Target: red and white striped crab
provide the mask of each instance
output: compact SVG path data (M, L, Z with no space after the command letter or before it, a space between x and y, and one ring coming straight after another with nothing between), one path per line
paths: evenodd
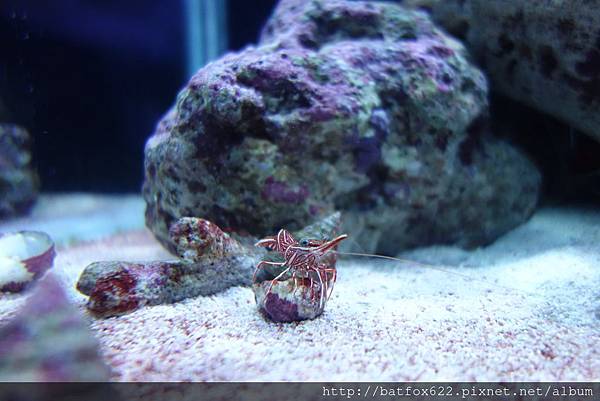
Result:
M276 266L284 269L271 281L267 294L269 293L276 282L290 272L297 288L299 280L308 280L311 291L311 300L316 300L318 295L319 305L323 306L325 301L330 298L337 275L336 268L321 261L324 256L338 246L340 242L348 237L345 233L331 240L302 239L298 241L286 229L281 229L276 236L267 237L259 241L254 245L278 252L284 258L283 262L262 261L258 264L254 273L253 282L255 281L257 272L265 266ZM318 287L318 292L314 290Z

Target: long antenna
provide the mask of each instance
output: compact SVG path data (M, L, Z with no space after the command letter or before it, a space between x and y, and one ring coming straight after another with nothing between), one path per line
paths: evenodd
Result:
M445 269L440 267L411 260L388 256L384 255L372 254L364 252L361 253L357 252L344 252L335 250L335 252L341 255L355 256L370 257L391 260L411 264L421 267L429 269L435 270L449 274L454 274L461 277L471 280L477 281L477 279L465 274L459 273ZM352 238L347 238L353 243L362 250L364 250L358 242Z
M370 257L391 260L411 264L421 267L427 268L450 274L455 274L463 277L469 279L473 280L474 278L468 275L448 270L435 266L411 260L398 258L384 255L381 255L364 253L346 252L337 251L335 252L341 255L355 256Z
M449 270L436 266L411 260L398 258L389 256L365 253L335 251L336 254L343 255L368 257L377 258L401 262L415 265L419 267L430 269L446 273L447 274L456 275L464 278L468 280L475 281L492 285L498 288L502 288L511 291L534 296L539 297L539 294L506 286L487 280L479 278L475 278L469 275Z

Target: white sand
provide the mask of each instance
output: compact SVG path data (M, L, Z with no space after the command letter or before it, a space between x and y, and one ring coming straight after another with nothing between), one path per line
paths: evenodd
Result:
M192 299L176 304L144 308L128 315L104 320L89 319L102 345L102 352L114 372L114 380L178 381L183 380L369 380L600 380L600 212L581 209L542 209L526 224L486 248L468 252L450 247L434 247L408 252L402 256L439 265L463 266L442 268L462 275L421 268L411 264L365 260L344 261L339 264L339 279L324 315L316 320L293 324L275 324L265 321L256 311L252 291L247 288L233 288L216 296ZM95 235L104 239L61 246L54 268L68 288L73 300L82 306L86 299L75 291L74 284L81 270L91 261L111 259L138 260L169 257L142 227L142 220L133 217L140 209L140 199L104 204L103 212L77 213L77 198L70 198L73 217L68 214L44 220L46 226L55 228L63 238L73 238L83 232L87 240L95 236L89 215L116 216L114 235L104 220ZM10 318L25 296L15 295L0 298L0 322ZM0 232L15 228L15 221L8 225L0 223ZM35 217L27 221L41 225Z

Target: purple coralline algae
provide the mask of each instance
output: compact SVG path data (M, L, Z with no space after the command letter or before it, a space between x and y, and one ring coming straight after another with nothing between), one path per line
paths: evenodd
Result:
M39 183L38 177L31 164L30 139L28 132L23 128L10 124L0 124L0 219L18 216L28 212L37 199Z
M174 303L191 297L212 295L233 286L251 286L254 270L260 260L268 260L271 255L252 245L256 238L242 238L238 241L211 222L198 218L185 217L177 221L170 229L171 238L176 247L180 259L172 261L127 262L123 261L105 261L92 263L84 269L77 283L77 289L89 298L87 306L90 311L97 316L106 317L127 313L147 305ZM340 213L335 213L295 233L301 238L307 237L319 239L330 238L340 227ZM330 254L323 259L324 263L331 265L335 263L335 254Z
M182 216L202 216L233 232L246 231L260 238L284 228L294 231L337 210L343 212L344 229L364 251L391 254L407 247L437 243L452 243L468 247L486 244L527 219L536 207L541 178L536 167L512 145L492 137L487 124L487 83L483 73L472 65L463 45L438 29L424 12L408 10L391 2L282 0L265 26L258 46L227 55L201 69L191 79L146 144L143 194L147 204L146 223L159 240L173 252L177 246L169 235L169 227Z
M492 82L492 89L508 97L560 119L596 139L600 142L600 0L513 1L493 0L406 0L406 4L430 10L434 19L451 33L463 40L488 74Z
M99 351L99 346L84 317L76 307L70 303L59 281L51 274L47 274L37 285L24 306L13 320L0 328L0 381L107 381L109 377L109 369L102 360Z
M30 283L44 275L45 272L52 267L56 253L54 243L47 233L32 231L23 231L12 233L0 234L0 292L19 292L26 288Z

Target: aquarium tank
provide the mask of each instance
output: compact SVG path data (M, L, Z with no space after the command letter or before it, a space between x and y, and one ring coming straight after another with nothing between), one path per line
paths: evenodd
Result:
M0 382L0 398L27 400L75 391L68 383L113 384L88 387L88 400L112 390L114 399L161 397L168 382L174 392L209 395L215 399L241 399L246 390L263 399L294 397L332 398L460 395L466 397L531 394L533 382L546 382L545 395L590 397L600 390L600 0L168 0L10 0L0 3L0 321ZM18 387L20 382L60 382L64 387ZM221 387L184 386L181 382L224 382ZM147 387L119 386L124 382L155 382Z

